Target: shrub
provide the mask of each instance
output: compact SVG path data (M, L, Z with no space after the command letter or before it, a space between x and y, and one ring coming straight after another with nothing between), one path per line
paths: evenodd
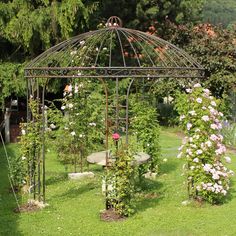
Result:
M180 115L180 122L187 135L184 140L184 144L180 147L180 151L178 158L184 157L188 163L185 166L185 172L187 177L189 196L195 198L202 198L212 203L219 203L223 201L229 189L229 176L234 173L223 165L223 156L226 162L230 162L230 157L225 156L226 148L222 143L223 141L223 137L220 133L222 125L223 114L216 109L220 101L216 101L208 89L203 89L200 84L195 84L192 89L186 89L187 94L178 95L178 101L176 107Z

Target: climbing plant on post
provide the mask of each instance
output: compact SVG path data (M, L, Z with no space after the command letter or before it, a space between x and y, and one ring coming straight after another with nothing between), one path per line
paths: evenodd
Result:
M217 204L222 202L227 194L229 189L230 180L230 176L234 173L224 166L224 161L230 162L230 157L226 157L226 148L223 144L223 137L220 133L222 126L223 114L216 109L219 103L211 94L209 90L202 88L198 82L192 89L186 89L187 94L183 94L179 95L176 107L180 115L180 122L187 135L184 140L183 145L179 148L180 152L177 158L185 158L187 163L185 166L185 172L187 176L189 198L190 197L201 200L205 200L213 204Z
M135 187L134 183L135 175L135 169L134 154L128 146L122 144L119 134L115 132L112 136L115 146L115 150L113 154L114 158L114 162L111 164L107 170L105 178L106 184L106 190L105 188L106 196L106 209L112 209L121 216L127 216L131 215L134 211L134 204L133 204Z
M38 100L30 98L29 102L29 106L31 113L31 120L27 124L21 123L21 131L22 135L20 137L20 149L21 157L18 163L21 167L21 175L19 175L21 179L17 179L24 193L28 193L30 198L33 193L33 198L40 201L45 200L44 193L42 187L44 188L42 181L41 169L42 155L41 151L42 141L41 128L42 130L42 114L40 114L39 109L40 109Z
M158 172L160 152L159 138L160 134L160 128L157 119L157 113L155 108L151 106L148 102L144 101L136 100L132 101L131 108L132 115L131 122L131 127L134 134L137 138L137 143L141 146L142 150L151 156L150 161L144 164L139 166L139 171L141 175L149 171L157 173Z

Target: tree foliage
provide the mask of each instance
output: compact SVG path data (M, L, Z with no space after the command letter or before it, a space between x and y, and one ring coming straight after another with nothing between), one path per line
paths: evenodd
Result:
M110 0L100 1L99 13L97 11L97 17L98 21L104 20L113 15L117 15L125 21L125 27L137 28L141 30L148 30L149 26L157 22L162 23L167 18L173 22L178 23L182 23L199 21L201 18L201 12L203 5L204 1L202 0L193 1L189 0L135 0L127 1L123 0L115 2Z
M60 1L52 0L23 1L19 0L13 0L0 3L0 29L2 33L2 37L6 38L10 42L17 45L21 45L24 49L24 50L34 54L51 46L56 43L69 37L76 32L78 33L84 30L88 24L89 17L96 7L96 3L87 1L86 4L79 0L64 0Z
M221 24L225 27L229 26L231 24L236 23L236 1L234 0L209 0L211 1L207 1L203 9L203 20L204 22L208 22L217 25L217 24Z

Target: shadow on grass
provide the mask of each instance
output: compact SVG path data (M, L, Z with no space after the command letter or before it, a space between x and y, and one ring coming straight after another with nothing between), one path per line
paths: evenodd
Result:
M97 183L90 182L88 183L74 187L70 189L66 192L60 195L54 196L54 198L58 198L67 199L74 198L78 197L78 196L90 191L98 187L97 184Z
M160 171L159 169L160 175L165 174L167 174L174 171L178 168L179 164L177 161L173 160L172 159L174 158L169 158L169 161L166 162L161 164L160 167Z
M10 184L8 178L8 172L7 163L4 151L2 146L0 146L0 235L7 236L19 236L23 235L18 229L18 214L14 213L13 211L17 206L16 201L12 193L11 194L9 190L10 188ZM10 156L15 155L15 151L9 146L7 147L9 155Z
M68 180L68 173L62 172L60 173L56 172L52 172L50 171L45 174L48 176L52 176L50 177L46 180L46 185L52 185L58 183L63 182L67 180Z
M234 199L236 195L236 192L235 181L231 181L230 188L230 189L226 198L224 202L225 203L227 204L228 203Z
M137 192L136 203L136 210L137 212L141 211L145 211L146 209L154 207L163 199L164 191L164 186L163 184L159 182L154 180L144 179L138 184L139 192L138 194Z

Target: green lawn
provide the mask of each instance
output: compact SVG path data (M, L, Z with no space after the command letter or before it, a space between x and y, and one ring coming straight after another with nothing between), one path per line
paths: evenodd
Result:
M162 159L166 158L168 162L162 162L161 172L156 181L146 181L145 192L137 197L136 212L132 217L120 222L102 222L99 217L99 211L104 208L104 199L101 193L101 176L102 172L101 167L91 166L97 177L92 180L86 180L82 182L71 181L67 180L64 167L58 163L55 156L51 154L47 158L47 201L50 206L39 212L16 214L11 211L15 206L13 195L8 192L9 184L7 178L6 162L2 149L0 153L0 236L29 235L43 235L47 236L62 235L108 236L125 235L138 236L171 235L175 236L194 235L232 235L236 235L236 195L235 188L236 177L233 177L232 186L231 197L224 205L218 206L213 206L206 204L202 206L192 205L184 206L180 203L187 199L186 188L183 184L184 180L183 175L181 177L183 161L176 159L177 149L181 142L180 138L170 130L165 130L161 132ZM230 168L236 172L236 156L231 155L232 161ZM16 145L9 145L8 149L11 154L15 151ZM157 196L152 198L150 196Z

